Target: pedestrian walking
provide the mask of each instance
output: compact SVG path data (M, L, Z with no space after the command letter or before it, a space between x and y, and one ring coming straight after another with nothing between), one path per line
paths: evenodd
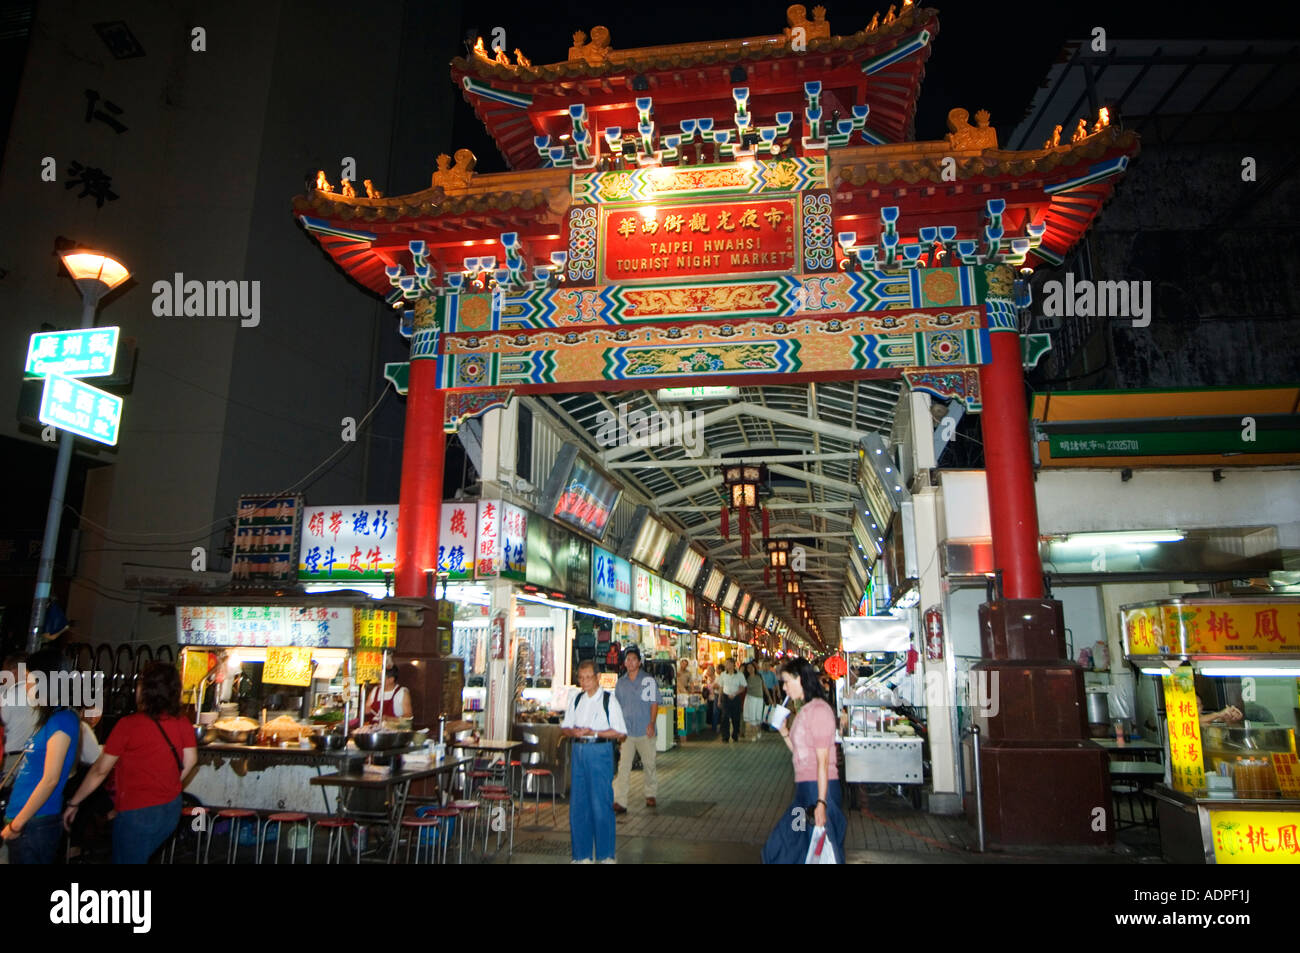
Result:
M626 675L617 681L615 696L626 723L627 737L621 744L621 755L614 787L614 810L616 814L626 813L632 764L636 755L640 756L644 774L644 791L647 807L655 807L657 794L656 755L656 723L659 707L659 690L656 680L641 668L641 654L634 644L626 650L624 660Z
M594 662L585 659L578 665L578 678L581 689L566 707L561 733L572 739L572 772L570 802L571 853L573 863L591 863L594 859L601 863L615 863L615 817L613 806L614 743L626 737L626 725L617 699L600 689Z
M835 714L825 696L817 672L807 660L795 657L782 666L780 675L785 693L791 701L803 703L797 714L781 724L780 732L792 754L796 792L789 808L770 835L762 851L762 863L803 863L807 855L813 828L820 827L826 831L828 844L834 849L836 861L843 864L846 821L840 806L840 789L834 748L836 724Z
M70 830L81 805L115 768L115 815L112 831L112 860L114 864L145 864L175 830L180 819L182 780L197 762L196 741L192 727L180 717L181 678L174 664L153 661L144 667L136 691L138 712L117 722L97 760L68 802L64 815L64 827Z
M747 686L743 709L744 731L751 741L757 741L760 736L760 727L763 723L765 704L765 687L757 668L757 663L749 662L744 667Z
M729 657L726 661L726 671L719 677L717 685L720 693L722 728L722 740L725 744L731 739L740 740L743 707L743 703L747 690L747 681L744 675L737 670L734 657Z
M763 660L760 664L760 674L764 685L765 705L765 711L763 729L768 731L773 730L766 722L766 712L779 701L778 692L778 680L774 668L774 663L769 660Z

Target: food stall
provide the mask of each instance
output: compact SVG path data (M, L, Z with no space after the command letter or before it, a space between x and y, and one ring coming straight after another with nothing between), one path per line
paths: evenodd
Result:
M1300 845L1296 833L1300 820L1300 780L1294 736L1300 715L1297 688L1300 671L1300 600L1282 597L1238 598L1197 596L1126 605L1119 609L1125 656L1143 675L1159 679L1156 699L1160 738L1165 753L1166 775L1150 792L1157 805L1163 857L1177 863L1299 863Z
M368 598L314 595L298 601L228 596L229 605L181 604L176 608L183 704L194 707L200 743L197 768L185 789L206 806L305 811L332 810L308 784L324 771L359 766L367 757L352 745L343 746L339 731L344 721L358 710L357 684L378 683L386 650L391 652L396 636L396 612L371 606Z
M889 684L890 676L897 672L911 644L911 626L906 619L892 616L870 617L855 616L841 619L841 641L844 654L827 659L826 672L834 678L842 679L843 690L839 699L841 711L841 740L847 784L864 783L920 785L924 783L924 741L909 720L894 711L899 702ZM874 670L870 679L852 678L858 665L871 664Z

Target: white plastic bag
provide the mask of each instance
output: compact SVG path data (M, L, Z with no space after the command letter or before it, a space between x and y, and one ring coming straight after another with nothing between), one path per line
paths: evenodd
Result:
M810 845L805 860L805 864L837 864L832 843L828 840L826 828L815 826L812 832Z

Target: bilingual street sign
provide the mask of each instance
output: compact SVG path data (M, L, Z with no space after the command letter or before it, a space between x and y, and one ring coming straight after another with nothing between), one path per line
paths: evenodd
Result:
M56 374L49 374L46 379L39 415L40 421L79 436L109 445L117 445L123 399L78 380Z
M739 388L732 386L699 386L695 387L660 388L657 393L658 399L663 402L694 401L709 399L725 399L734 398L739 395Z
M120 331L119 327L103 327L38 333L31 335L24 374L28 377L38 378L53 374L74 378L106 377L112 375L114 371Z

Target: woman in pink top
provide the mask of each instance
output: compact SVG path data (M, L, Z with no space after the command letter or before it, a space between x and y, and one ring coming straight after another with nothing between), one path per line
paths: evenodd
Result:
M793 755L795 795L791 805L767 840L762 855L763 863L804 863L814 827L823 827L827 834L827 844L834 848L837 862L843 863L846 821L840 806L841 799L835 751L836 717L826 698L816 670L807 660L795 657L786 662L780 670L781 682L789 701L802 704L797 714L784 723L779 731Z

